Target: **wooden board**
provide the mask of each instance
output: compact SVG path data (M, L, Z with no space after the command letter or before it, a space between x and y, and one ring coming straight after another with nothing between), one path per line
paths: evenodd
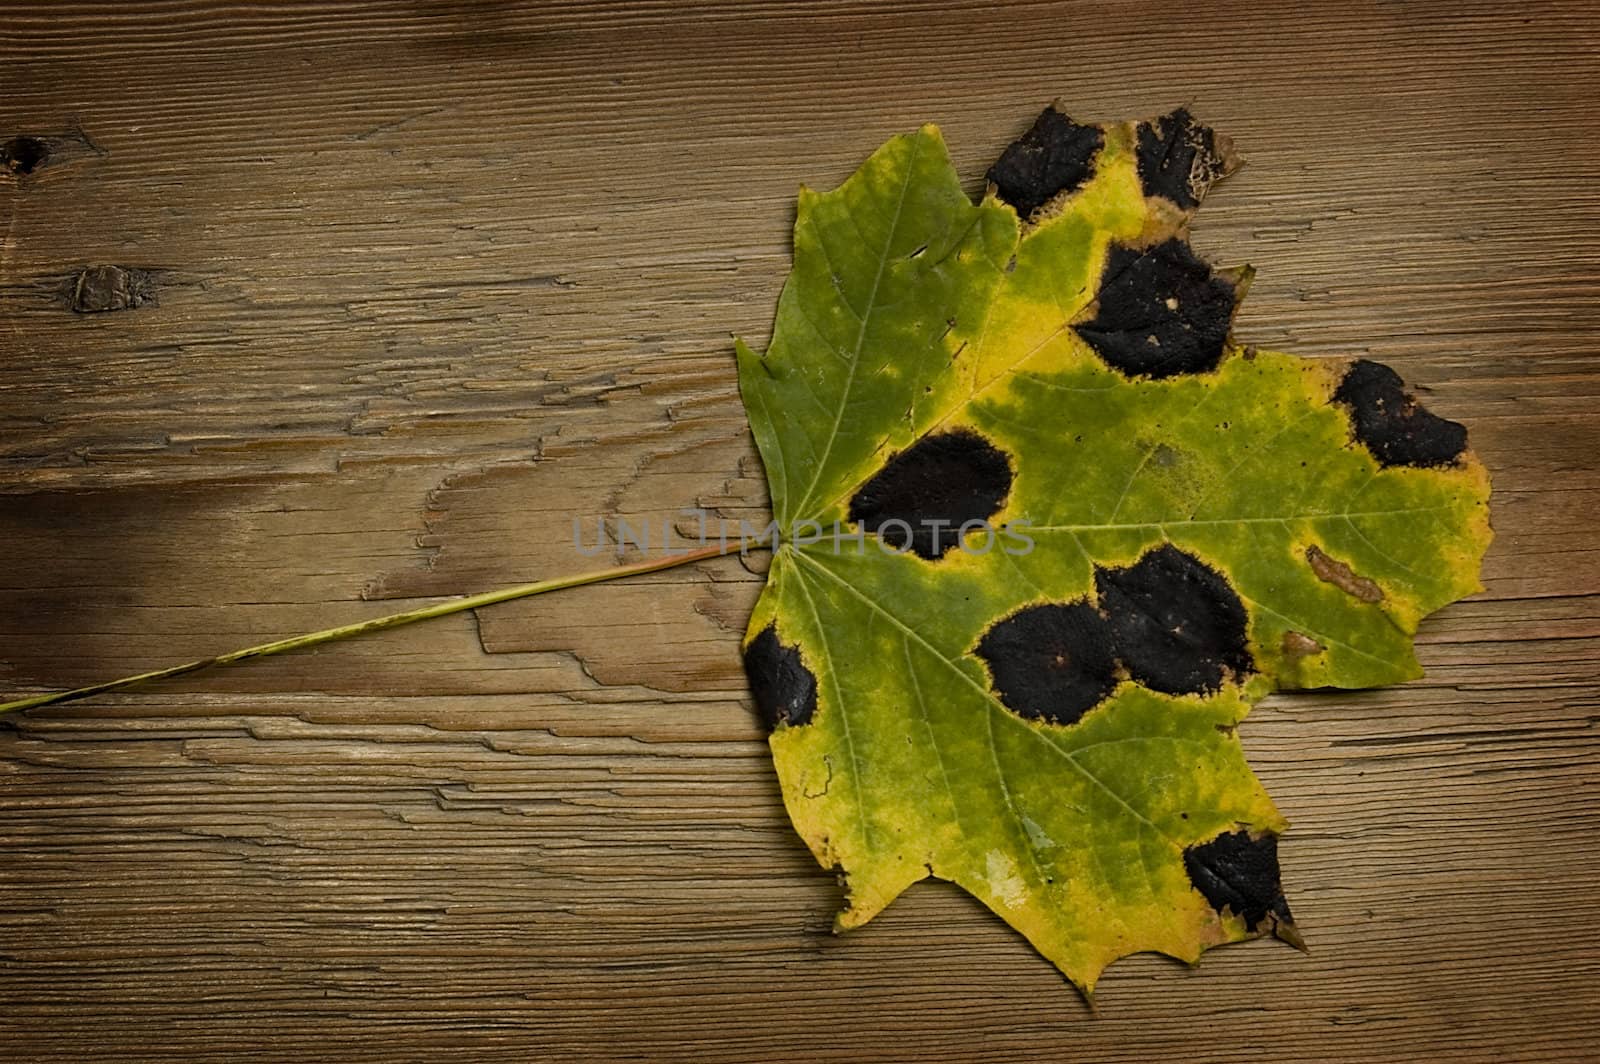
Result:
M1600 678L1599 446L1600 17L1585 3L1258 5L475 3L221 5L188 1L146 5L7 4L0 19L0 229L0 681L8 692L76 685L454 594L576 569L571 517L671 518L685 505L757 519L765 492L736 394L730 333L764 339L786 270L795 186L831 187L888 134L938 120L975 191L987 162L1053 97L1087 118L1149 115L1183 102L1235 137L1249 164L1210 197L1195 230L1201 252L1260 270L1237 327L1241 339L1316 356L1368 355L1396 366L1440 414L1464 421L1495 478L1495 540L1482 594L1429 620L1420 639L1427 679L1388 691L1272 697L1240 732L1254 765L1293 822L1282 860L1309 957L1267 941L1216 951L1194 970L1146 955L1113 966L1091 1012L1045 961L953 887L923 883L860 932L829 934L838 891L789 830L737 665L736 642L761 578L732 559L557 596L0 722L0 1052L7 1060L1116 1061L1588 1060L1600 1008L1597 683Z

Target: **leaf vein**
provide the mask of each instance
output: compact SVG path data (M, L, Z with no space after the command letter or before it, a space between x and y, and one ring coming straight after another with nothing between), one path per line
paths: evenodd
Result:
M921 137L912 138L911 158L907 163L892 217L880 254L876 274L864 311L858 314L860 325L843 391L825 447L794 516L802 516L823 473L838 436L860 364L862 350L892 246L902 218L904 206L921 149Z
M850 784L865 845L870 849L875 849L872 827L867 815L862 792L862 775L859 758L849 721L849 715L841 695L834 670L828 669L825 674L833 695L833 707L837 713L850 762L851 772ZM811 614L825 660L834 660L826 631L801 569L796 568L797 584Z

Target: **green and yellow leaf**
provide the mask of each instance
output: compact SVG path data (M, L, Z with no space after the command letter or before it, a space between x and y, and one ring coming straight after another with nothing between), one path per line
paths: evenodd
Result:
M957 882L1017 929L1086 993L1113 959L1149 949L1192 961L1210 946L1270 932L1298 941L1278 879L1275 840L1286 824L1247 766L1235 730L1253 703L1275 688L1368 687L1418 676L1411 640L1422 617L1473 590L1488 538L1488 480L1459 427L1425 412L1384 366L1313 360L1238 346L1230 322L1250 271L1215 271L1188 250L1185 226L1209 184L1233 165L1227 142L1180 111L1152 122L1081 126L1052 109L991 169L989 193L975 206L963 192L936 127L891 139L836 191L800 193L792 269L766 353L738 345L741 388L767 472L781 542L746 639L746 659L792 821L821 864L842 871L848 897L838 925L859 926L923 876Z

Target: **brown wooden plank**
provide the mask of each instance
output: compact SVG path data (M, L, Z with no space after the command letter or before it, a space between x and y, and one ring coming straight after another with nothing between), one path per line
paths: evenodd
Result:
M921 884L860 932L829 934L837 890L788 829L734 653L760 574L729 560L529 602L0 723L0 1052L9 1060L920 1060L1587 1060L1600 1008L1600 862L1595 856L1600 661L1600 362L1593 317L1600 291L1600 19L1585 3L1261 5L728 3L283 3L243 6L176 0L148 5L10 3L0 13L0 140L40 138L48 152L28 174L0 173L0 680L8 691L82 683L395 608L400 600L470 591L572 569L571 515L662 519L689 505L757 521L765 496L735 391L728 334L764 339L784 273L795 186L831 187L888 134L935 119L970 179L1052 97L1092 118L1152 113L1183 101L1235 137L1250 164L1212 194L1195 229L1202 252L1259 268L1238 334L1313 356L1361 354L1394 364L1442 414L1467 422L1497 490L1484 594L1432 618L1421 635L1426 679L1382 692L1274 696L1241 729L1253 763L1294 824L1282 856L1309 957L1265 942L1216 951L1194 972L1152 956L1120 961L1101 982L1097 1016L1020 940L951 887ZM71 300L128 304L135 308L79 314Z

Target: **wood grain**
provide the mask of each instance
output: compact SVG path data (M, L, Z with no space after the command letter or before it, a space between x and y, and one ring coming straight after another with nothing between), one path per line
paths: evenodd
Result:
M1118 963L1102 981L1095 1014L1018 938L951 887L921 884L862 931L829 934L838 891L788 829L734 653L760 575L728 559L0 722L0 1054L9 1060L1148 1061L1588 1061L1600 1006L1600 736L1599 464L1600 18L1584 3L1265 6L1086 4L283 3L245 6L174 0L146 5L9 3L0 16L0 144L24 138L0 180L0 679L8 692L79 684L454 594L572 569L571 515L670 519L687 504L754 519L766 501L735 391L729 333L764 339L785 272L795 185L832 186L887 135L935 119L976 190L987 161L1052 98L1091 118L1152 114L1183 101L1234 137L1250 163L1210 197L1195 230L1202 252L1260 270L1237 327L1242 339L1316 356L1362 354L1389 362L1470 433L1497 484L1485 593L1429 620L1420 641L1427 679L1388 691L1273 697L1241 729L1251 760L1295 826L1282 845L1286 879L1311 955L1263 942L1216 951L1194 972L1148 955ZM83 291L123 309L73 311Z

